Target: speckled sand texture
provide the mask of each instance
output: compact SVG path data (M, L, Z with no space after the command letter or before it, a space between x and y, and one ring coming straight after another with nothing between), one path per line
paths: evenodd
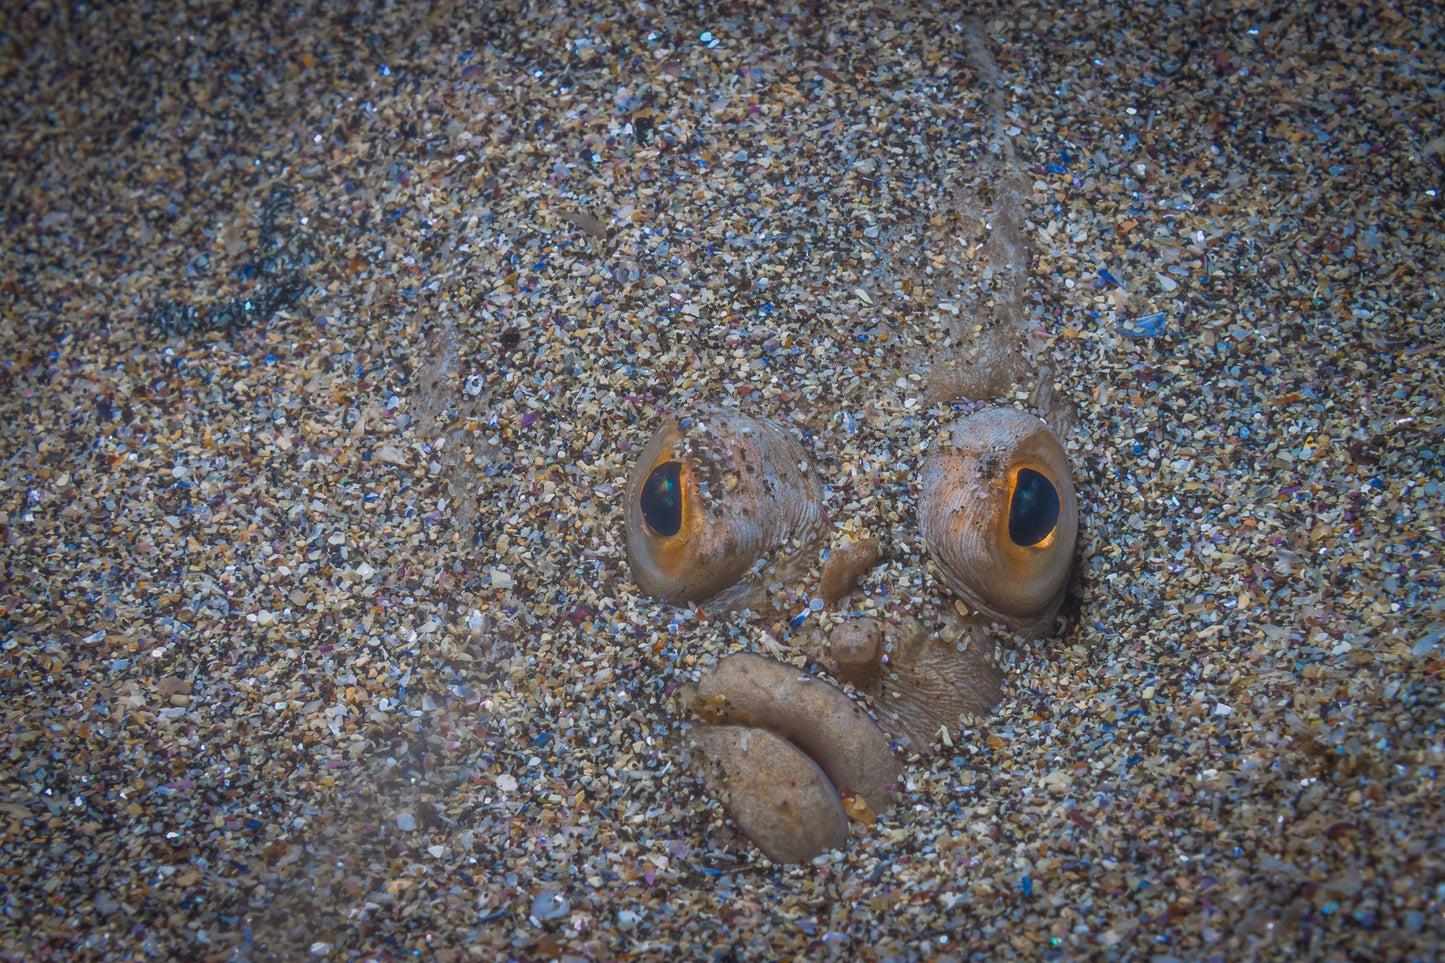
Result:
M1081 2L965 10L952 3L506 4L8 4L0 24L0 718L0 960L923 959L1434 959L1445 940L1442 534L1445 26L1427 4ZM998 642L1009 681L997 712L956 726L938 753L907 760L900 802L840 851L788 870L763 861L680 761L676 692L725 651L765 651L798 661L809 600L773 619L713 615L642 598L624 565L621 491L632 462L665 413L715 401L790 425L829 486L830 539L879 537L885 557L852 605L885 618L935 618L953 603L919 548L915 483L928 444L957 414L957 390L1047 414L1073 458L1082 521L1079 570L1059 628L1037 643Z

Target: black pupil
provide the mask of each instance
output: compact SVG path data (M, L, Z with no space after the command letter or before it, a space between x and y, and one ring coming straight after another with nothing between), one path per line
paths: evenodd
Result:
M1046 539L1056 526L1060 512L1060 503L1057 489L1043 474L1024 467L1018 473L1009 511L1009 537L1015 544L1026 547L1036 545Z
M671 461L655 467L644 483L640 496L640 507L645 521L652 530L664 537L676 535L682 525L682 503L680 479L681 462Z

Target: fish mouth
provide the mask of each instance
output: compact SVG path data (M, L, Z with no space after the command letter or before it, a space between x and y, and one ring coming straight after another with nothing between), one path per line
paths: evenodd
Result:
M902 768L892 740L854 700L837 687L784 662L753 653L733 653L709 668L683 699L698 723L687 732L684 745L710 796L719 800L741 830L770 858L780 862L803 862L846 843L850 820L868 823L891 806Z
M799 636L799 647L840 685L784 661L755 653L731 653L702 673L698 683L681 694L682 715L693 719L683 738L686 758L702 779L707 794L721 803L743 833L770 858L783 863L804 862L845 844L850 823L871 824L890 808L904 755L929 751L963 716L984 714L1001 699L1004 677L989 657L978 627L957 616L931 630L911 615L893 620L868 615L846 615L827 629L816 627Z

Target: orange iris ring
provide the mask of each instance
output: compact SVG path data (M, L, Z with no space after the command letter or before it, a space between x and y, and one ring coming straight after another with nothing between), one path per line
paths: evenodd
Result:
M693 463L687 458L678 456L674 446L667 446L649 466L645 478L658 468L670 462L678 462L681 466L679 473L679 487L680 511L682 523L677 533L667 536L658 532L641 517L641 525L651 544L650 549L656 563L675 572L683 565L686 547L700 528L702 520L701 506L696 496L696 483Z

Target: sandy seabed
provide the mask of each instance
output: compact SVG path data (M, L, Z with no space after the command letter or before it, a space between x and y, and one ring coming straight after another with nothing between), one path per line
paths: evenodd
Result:
M1427 4L950 4L445 4L426 5L12 4L0 30L0 559L0 754L0 958L17 960L784 959L1431 960L1445 943L1441 556L1444 23ZM1003 703L907 761L900 801L840 850L798 868L768 864L681 762L675 692L727 650L795 654L796 625L669 606L640 596L622 555L622 488L632 461L664 414L715 401L789 424L819 465L835 534L882 539L885 557L859 595L892 614L949 604L919 546L915 508L919 459L960 406L959 387L1048 415L1072 456L1084 531L1066 616L1041 642L997 640L1009 681ZM997 376L950 381L936 372L939 349Z

